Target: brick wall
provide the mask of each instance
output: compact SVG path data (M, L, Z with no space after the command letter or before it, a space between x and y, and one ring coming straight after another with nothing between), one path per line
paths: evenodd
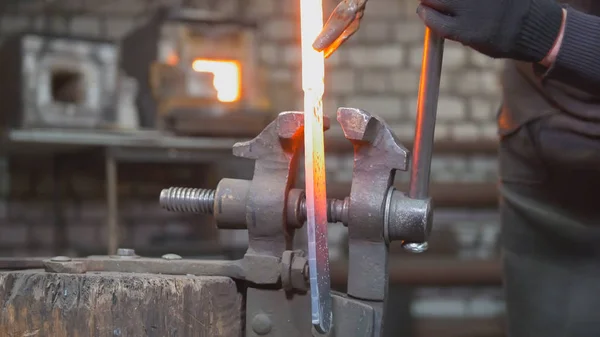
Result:
M335 54L326 63L326 87L325 112L333 116L338 106L358 107L380 115L396 128L400 137L412 137L412 125L415 117L424 28L415 13L416 0L374 0L369 2L359 31ZM436 135L440 139L454 139L465 140L496 137L495 116L499 102L499 89L497 77L498 62L453 42L447 42L444 55ZM299 48L299 18L298 7L287 1L269 0L257 0L248 15L259 19L261 23L260 59L264 68L268 70L268 82L285 92L284 97L296 97L294 108L301 108ZM326 0L326 14L338 3L333 0ZM291 102L287 103L280 109L289 109Z
M325 112L333 116L338 106L350 106L363 108L380 115L397 128L401 137L405 134L412 136L411 124L414 120L422 52L423 26L415 13L416 2L411 0L378 0L369 2L359 31L331 59L327 60ZM453 42L446 42L442 75L436 136L440 138L465 139L494 138L496 134L494 121L499 102L499 88L496 74L500 63ZM300 53L299 48L299 10L298 1L265 0L239 1L244 4L243 15L259 22L259 59L270 90L270 97L278 110L301 109ZM26 11L35 1L22 11L22 15L11 14L0 17L0 36L5 36L27 29L47 31L63 34L75 33L92 37L119 38L134 26L147 18L153 7L140 0L124 0L111 7L112 12L122 12L121 16L107 15L107 6L91 3L87 5L87 13L74 15L43 14L30 10ZM235 11L238 7L231 5L236 0L223 0L218 2L224 11ZM324 0L327 14L336 6L338 0ZM191 1L199 7L205 7L202 1ZM177 0L160 2L180 3ZM63 0L56 3L68 3Z
M8 195L0 220L0 255L46 255L64 251L64 246L69 247L70 254L103 254L107 243L104 165L101 157L75 155L52 158L40 157L33 158L23 157L11 158L8 166L10 181L4 192ZM190 186L213 189L217 181L210 165L153 165L121 163L119 167L119 221L121 228L121 241L124 246L149 249L153 246L193 245L199 241L210 241L214 236L215 230L210 219L202 216L166 212L159 207L158 198L161 189L171 186ZM170 238L171 242L164 242L165 238Z
M359 32L326 63L326 85L325 112L333 117L338 106L359 107L384 117L402 139L411 139L413 132L422 48L423 26L415 16L415 0L370 0ZM82 159L65 160L61 165L60 194L66 203L63 233L56 234L50 226L54 222L52 162L45 159L11 159L3 176L10 186L4 189L5 202L0 223L0 247L26 247L22 249L4 249L0 254L47 254L55 242L65 242L70 246L83 246L100 249L105 246L106 237L101 225L105 222L104 205L103 165L99 158L84 165ZM495 115L499 102L499 90L497 76L498 62L451 42L446 42L436 133L437 139L478 140L495 138ZM298 1L260 0L234 2L222 0L214 3L226 11L243 13L259 22L259 58L272 102L278 110L301 109L301 98ZM120 167L120 199L125 243L134 247L153 244L150 238L172 232L201 238L205 235L190 217L170 215L157 209L156 196L162 187L179 184L198 185L197 167L178 167L126 165ZM0 17L0 40L24 30L52 31L56 33L118 38L149 15L157 1L123 0L110 4L71 1L74 7L66 7L66 0L54 1L54 12L41 12L33 0L17 14L13 11ZM480 156L436 156L433 163L432 180L441 182L464 181L493 181L497 178L495 158ZM327 171L331 180L347 181L351 178L352 158L347 156L329 156ZM338 4L336 0L325 0L327 14ZM247 176L249 169L242 169L237 174ZM69 16L60 11L61 3ZM200 7L205 5L197 1L191 1ZM406 180L408 175L400 175L399 179Z

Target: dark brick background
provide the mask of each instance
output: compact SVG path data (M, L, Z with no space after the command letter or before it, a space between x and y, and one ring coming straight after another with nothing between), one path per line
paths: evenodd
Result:
M54 253L57 244L66 244L72 248L83 248L87 251L103 253L106 246L106 202L105 171L103 158L98 155L64 156L53 158L12 158L8 165L10 178L3 215L0 219L0 255L12 254L45 255ZM171 234L178 234L199 239L209 239L213 234L211 220L202 217L169 213L159 208L158 197L161 189L171 186L215 187L216 181L210 179L210 165L173 165L120 163L118 167L119 183L118 187L120 224L123 230L121 243L126 246L143 247L151 244L151 239Z

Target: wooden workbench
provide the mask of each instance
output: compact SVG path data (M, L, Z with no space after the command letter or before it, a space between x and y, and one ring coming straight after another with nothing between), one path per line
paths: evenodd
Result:
M77 275L46 273L40 270L0 272L0 336L78 337L105 336L191 337L196 336L219 337L240 337L242 333L242 295L238 293L234 280L224 277L208 277L113 273L98 273Z

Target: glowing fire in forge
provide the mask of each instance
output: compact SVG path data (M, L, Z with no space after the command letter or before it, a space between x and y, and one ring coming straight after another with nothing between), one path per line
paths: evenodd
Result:
M229 103L239 101L241 94L241 67L240 62L228 60L217 60L197 59L192 62L192 69L197 72L205 72L212 73L214 76L213 84L217 92L217 97L220 102Z

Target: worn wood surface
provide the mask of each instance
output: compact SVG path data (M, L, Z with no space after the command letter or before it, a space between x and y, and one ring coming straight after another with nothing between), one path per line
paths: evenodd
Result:
M232 280L224 277L204 277L109 273L100 273L76 275L46 273L41 270L0 272L0 336L15 337L101 337L106 336L141 337L145 336L168 337L240 337L242 333L242 298Z

